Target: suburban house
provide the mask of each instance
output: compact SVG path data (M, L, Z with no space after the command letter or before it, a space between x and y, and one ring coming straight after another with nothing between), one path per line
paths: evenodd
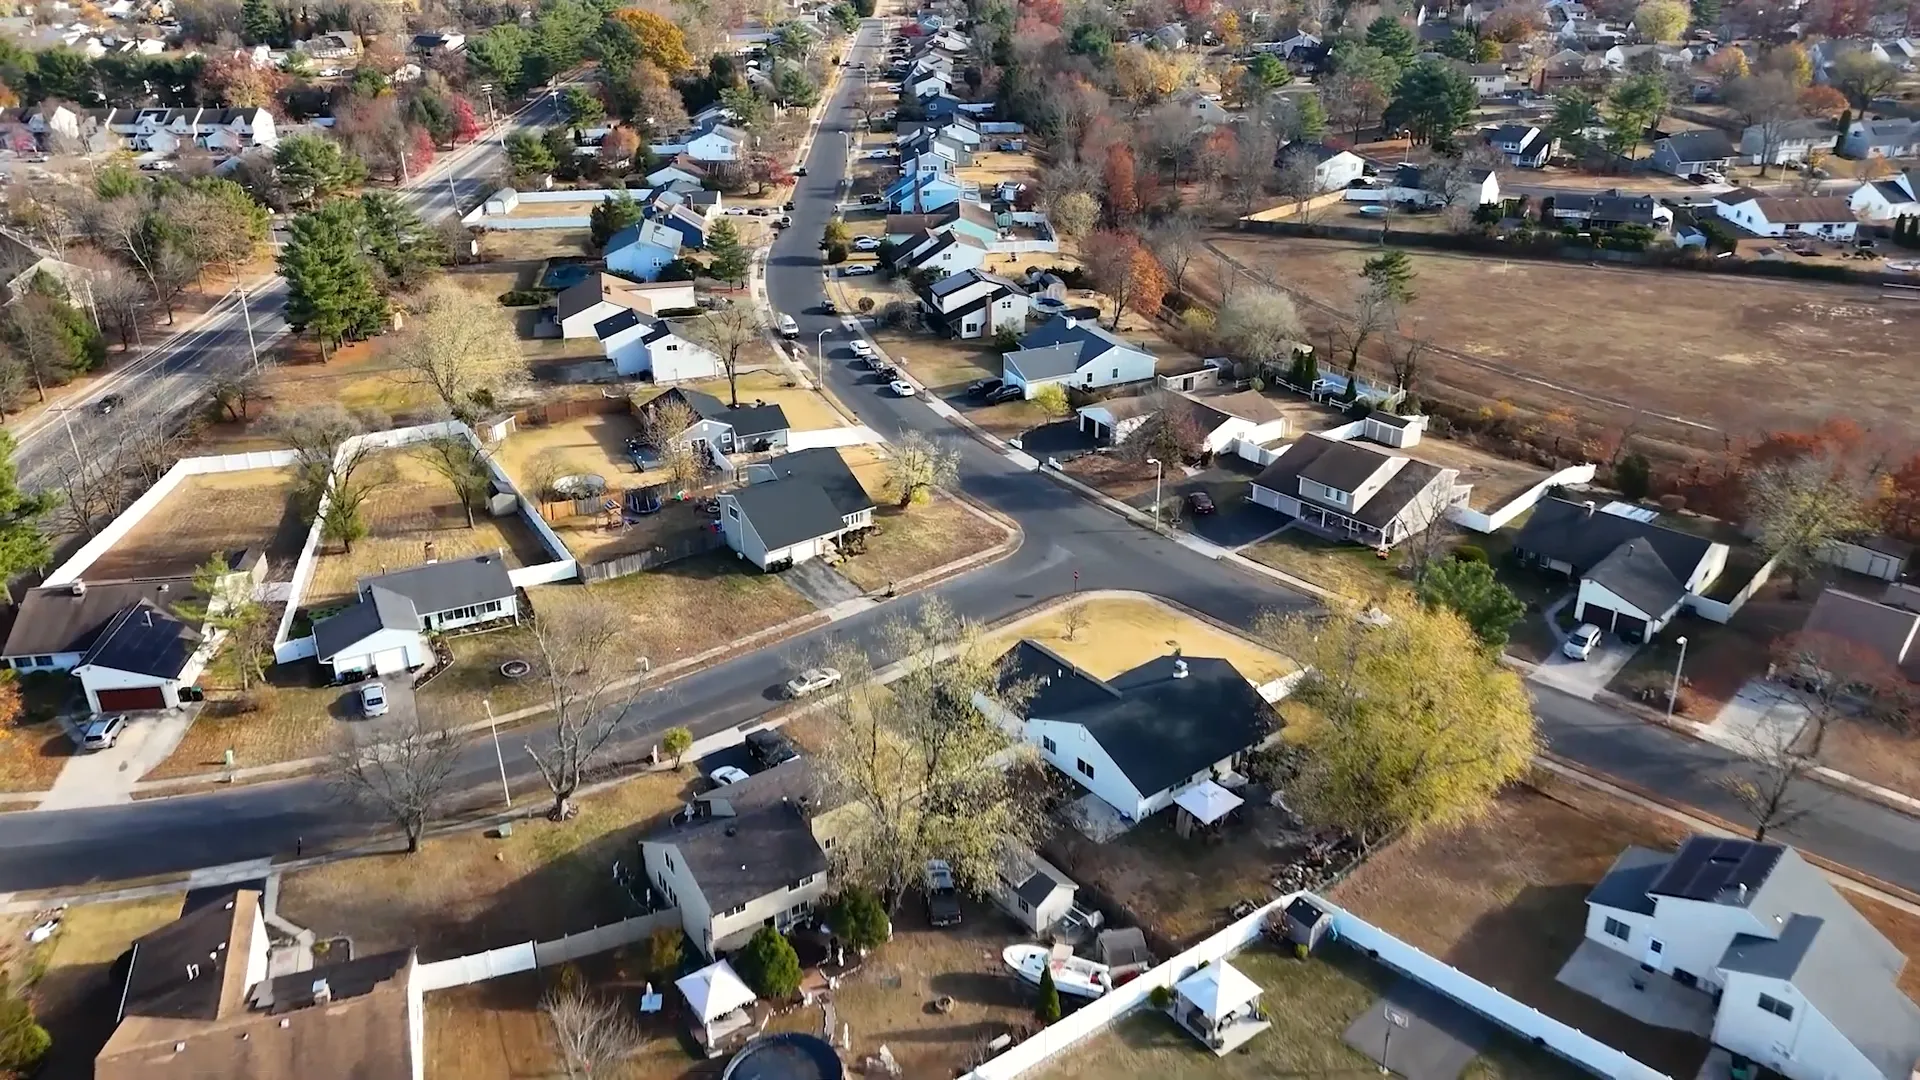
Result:
M1108 680L1099 679L1037 642L1022 639L1002 660L1003 685L1037 685L1021 717L983 697L975 699L985 712L1038 748L1041 756L1128 822L1138 822L1171 805L1186 789L1231 776L1246 755L1277 736L1279 716L1259 691L1227 659L1172 654L1151 659Z
M1289 435L1285 413L1275 402L1256 390L1164 391L1132 397L1107 398L1077 409L1079 428L1096 439L1118 447L1147 420L1166 408L1183 409L1200 435L1202 451L1215 454L1229 452L1237 441L1258 446Z
M919 271L936 271L951 275L977 269L984 264L989 253L988 246L967 230L948 229L938 232L928 230L895 246L891 265L897 273L910 274Z
M0 267L7 275L1 283L0 300L9 303L20 295L23 289L44 273L61 284L76 301L91 308L94 277L98 271L56 258L32 241L8 228L0 227Z
M295 42L295 49L313 59L324 61L350 58L360 53L358 35L350 32L316 34L311 39Z
M1802 633L1826 635L1844 640L1873 655L1891 672L1896 671L1910 681L1920 682L1920 588L1896 583L1889 585L1878 600L1833 587L1823 591L1803 624Z
M1207 94L1195 89L1189 89L1174 97L1172 102L1188 114L1197 130L1209 131L1234 121L1234 116L1220 101L1219 95Z
M894 142L903 146L917 140L937 137L964 147L971 151L979 149L984 138L984 133L977 119L962 111L939 120L903 125ZM903 149L901 157L908 156Z
M990 895L1003 910L1035 935L1044 935L1071 910L1078 885L1061 870L1030 850L1020 847L1009 847L1000 854L995 879L989 887Z
M988 207L976 202L960 201L927 213L911 213L889 214L884 228L886 239L897 245L903 245L910 239L917 236L923 241L929 238L920 234L952 231L975 238L983 247L990 247L1000 239L1000 226L996 217Z
M1279 157L1282 164L1296 155L1308 155L1315 163L1314 186L1316 191L1327 192L1343 189L1365 174L1366 160L1349 150L1331 146L1323 142L1309 142L1297 141L1289 144L1281 150Z
M571 339L595 337L597 324L623 311L631 311L641 315L657 317L664 313L697 310L697 302L693 282L639 283L604 273L594 273L556 295L554 302L554 320L560 328L562 338Z
M1384 195L1386 202L1424 205L1445 203L1450 195L1455 199L1468 199L1473 206L1500 203L1500 189L1497 176L1492 169L1476 168L1465 170L1463 175L1449 181L1452 191L1444 194L1430 186L1439 182L1426 175L1423 169L1414 165L1400 165Z
M416 33L411 39L411 47L414 52L427 55L457 52L464 49L466 40L465 35L450 31L443 31L436 33Z
M1007 383L1022 386L1025 398L1031 398L1040 387L1048 384L1092 388L1153 379L1156 361L1152 354L1123 340L1098 325L1096 321L1064 316L1050 319L1021 337L1018 349L1003 354L1003 378Z
M1484 99L1506 93L1509 88L1509 78L1505 67L1499 63L1472 63L1452 61L1451 66L1469 80L1479 98Z
M1458 471L1424 462L1391 448L1417 443L1421 424L1414 418L1376 412L1368 415L1357 438L1342 439L1311 432L1287 446L1253 481L1249 497L1255 504L1274 509L1319 531L1374 548L1390 548L1427 529L1468 498L1470 490L1458 484Z
M245 108L179 108L112 109L105 126L126 141L127 147L137 153L155 153L172 156L188 145L219 152L236 153L258 147L272 147L278 142L273 115L265 107Z
M629 309L617 312L595 325L594 330L607 359L613 362L617 374L631 378L644 378L659 384L714 377L724 372L723 361L717 354L678 332L674 321L652 318Z
M191 892L179 919L139 938L115 968L113 1031L95 1057L94 1076L101 1080L350 1080L366 1077L408 1078L423 1064L415 1058L414 1033L423 1022L418 996L408 994L416 962L410 949L330 961L316 957L284 974L269 974L271 945L258 890L242 888L204 898Z
M432 665L434 655L425 635L519 617L519 599L501 555L493 554L429 563L360 580L356 602L315 622L313 632L317 660L332 670L336 682L377 675L398 674Z
M180 688L191 685L206 665L216 644L203 629L145 598L117 612L72 671L83 687L91 713L141 709L170 709L180 705Z
M1662 230L1672 229L1673 212L1652 195L1628 195L1620 193L1617 188L1600 193L1557 193L1542 200L1543 212L1551 203L1551 215L1556 221L1608 228L1631 224Z
M1887 178L1862 183L1847 196L1849 208L1864 219L1872 221L1893 221L1902 216L1920 215L1920 176L1912 169L1907 169Z
M841 536L873 526L874 501L834 447L801 450L747 466L748 485L720 495L722 531L730 547L762 570L777 570L827 554Z
M1859 222L1846 196L1772 197L1744 188L1714 197L1716 216L1761 237L1808 236L1832 240L1852 240Z
M684 183L700 186L706 181L707 173L700 163L685 154L675 156L644 178L649 187L662 188L678 183Z
M1662 991L1680 1003L1673 1011L1710 1015L1711 1042L1790 1080L1908 1080L1920 1059L1920 1008L1896 986L1907 958L1792 847L1732 838L1692 836L1673 853L1629 846L1587 897L1588 914L1581 951L1604 950L1636 977L1663 976Z
M919 291L921 308L927 320L952 336L964 339L993 336L1004 330L1023 333L1031 303L1024 287L1008 279L976 269L966 269L929 284Z
M195 596L191 577L97 582L76 581L70 584L37 587L27 591L18 605L15 617L0 651L0 667L21 671L70 671L78 666L118 616L143 604L164 610L202 598Z
M785 930L808 916L829 891L828 858L813 829L813 778L809 761L797 758L740 781L695 797L665 828L640 842L641 860L648 880L679 913L684 932L709 959L742 947L764 924Z
M644 281L653 281L664 267L678 258L683 238L681 232L657 220L644 220L628 226L613 235L605 247L604 261L608 270Z
M1727 545L1657 524L1652 511L1617 503L1598 510L1593 502L1578 503L1558 498L1542 498L1514 540L1514 554L1522 560L1579 580L1574 618L1635 641L1651 640L1693 598L1703 595L1723 572L1729 552Z
M684 156L697 163L705 164L734 162L744 158L752 142L747 132L716 119L681 133L664 142L650 144L651 153L666 157Z
M884 191L883 198L890 211L898 213L922 213L938 210L963 198L977 200L977 187L965 184L956 177L940 169L923 165L915 171L905 173Z
M950 136L934 125L928 125L897 141L897 148L903 172L915 172L927 169L938 169L969 166L978 142L969 143Z
M1677 132L1656 140L1649 160L1654 167L1676 176L1686 177L1710 170L1724 170L1732 167L1739 155L1726 133L1715 129L1698 129Z
M1863 160L1872 157L1901 158L1920 156L1920 122L1902 118L1856 120L1850 125L1840 143L1840 150L1846 157Z
M1747 126L1742 133L1739 149L1743 160L1752 165L1769 165L1805 162L1816 152L1832 152L1836 144L1837 132L1831 121L1817 118L1802 118L1769 125L1756 124ZM1770 142L1773 150L1767 152Z
M1510 164L1522 168L1539 168L1544 166L1554 151L1557 141L1536 125L1510 123L1485 131L1485 139L1488 145L1505 156Z
M705 456L711 448L728 454L735 451L759 452L784 450L788 441L789 423L780 405L760 402L733 407L708 394L685 387L675 387L634 406L635 414L643 418L649 411L676 402L686 405L693 417L692 423L675 437L676 442L693 448Z
M1819 561L1867 576L1891 582L1900 580L1914 560L1915 545L1882 534L1864 533L1826 540L1814 554Z

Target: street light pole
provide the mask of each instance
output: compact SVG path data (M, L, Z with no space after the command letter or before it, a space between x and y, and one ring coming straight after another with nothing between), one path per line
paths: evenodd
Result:
M816 350L817 379L824 389L824 337L833 330L831 326L822 330L817 337Z
M235 288L239 296L243 314L243 320L247 332L254 373L258 374L260 366L259 357L251 320L246 287L242 285Z
M1679 655L1677 660L1666 709L1666 716L1669 721L1672 717L1674 706L1680 684L1688 640L1685 635L1675 638L1679 648Z
M1155 498L1153 508L1153 520L1156 531L1160 531L1160 511L1162 492L1162 482L1164 466L1161 460L1156 457L1151 457L1146 460L1156 468Z
M491 705L490 698L483 698L483 703L487 714L501 780L505 805L511 809L512 799L504 764L504 759L498 737L497 723Z
M69 437L71 447L75 457L76 466L83 466L86 460L82 455L72 428L70 419L71 407L64 407L60 410L66 432Z

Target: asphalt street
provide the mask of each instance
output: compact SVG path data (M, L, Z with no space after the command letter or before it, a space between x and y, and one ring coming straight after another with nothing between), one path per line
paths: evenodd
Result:
M1013 555L928 590L967 616L988 622L1076 589L1143 589L1242 627L1263 611L1306 606L1306 598L1148 532L958 431L931 411L924 400L895 398L848 364L847 333L836 318L821 315L823 268L816 246L838 194L851 122L849 82L829 106L796 197L795 220L769 251L768 294L774 308L797 319L803 343L828 330L827 382L863 422L892 438L913 429L956 446L962 458L961 488L1018 523L1024 539ZM0 890L41 889L193 869L291 853L299 837L309 850L364 839L381 825L335 800L323 780L303 779L117 806L0 815ZM608 760L643 758L665 728L685 724L698 736L759 722L781 706L777 687L835 639L867 646L877 666L895 658L878 653L875 632L884 619L923 601L909 597L667 683L638 697ZM1555 753L1732 820L1739 812L1715 779L1740 764L1727 752L1545 688L1534 689L1542 732ZM1776 836L1908 888L1920 888L1920 821L1853 797L1808 786L1808 815ZM464 752L457 776L469 806L498 805L498 771L492 745L482 737ZM500 737L515 800L544 802L545 793L522 748L545 733L539 724ZM877 42L879 23L866 24L851 55L859 59Z
M24 485L44 487L72 468L75 457L91 458L90 448L113 445L127 428L171 422L205 400L206 388L218 375L240 371L254 364L255 347L262 353L287 330L282 314L287 297L285 280L275 276L253 287L243 307L238 294L229 294L190 329L166 338L89 389L85 395L22 423L8 424L18 443L15 458ZM504 163L503 138L517 129L553 124L560 117L552 95L527 103L482 140L442 155L428 170L400 187L401 195L426 220L433 221L459 208L470 208L491 191ZM97 404L106 395L117 395L122 403L108 415L100 415Z

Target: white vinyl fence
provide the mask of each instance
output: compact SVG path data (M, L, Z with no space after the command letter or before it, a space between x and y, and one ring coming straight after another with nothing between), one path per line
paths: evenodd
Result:
M1534 507L1547 491L1557 486L1585 484L1593 481L1597 468L1592 462L1562 469L1535 484L1505 504L1489 512L1479 512L1466 507L1455 507L1449 512L1453 520L1464 528L1485 534L1493 533L1508 524L1521 514Z

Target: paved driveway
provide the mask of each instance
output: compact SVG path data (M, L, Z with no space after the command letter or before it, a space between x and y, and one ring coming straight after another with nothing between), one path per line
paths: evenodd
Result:
M1271 509L1253 504L1247 498L1250 487L1248 475L1228 464L1217 463L1190 477L1170 474L1164 478L1164 498L1184 498L1193 491L1206 491L1214 501L1215 513L1197 516L1183 505L1180 522L1185 529L1210 542L1229 549L1235 549L1253 543L1288 524L1289 519ZM1139 509L1150 510L1154 497L1150 489L1127 502Z
M1638 645L1624 642L1613 636L1605 636L1585 661L1573 660L1557 650L1533 672L1530 678L1590 701L1608 684L1638 650Z
M388 713L376 718L365 717L360 708L359 691L363 683L344 687L328 711L334 718L345 722L356 744L362 745L384 736L411 729L417 717L416 695L410 678L403 674L381 678L389 703Z
M195 705L178 710L130 714L129 723L113 747L93 753L76 752L36 809L57 810L132 802L131 787L142 775L165 759L181 740L201 706Z

